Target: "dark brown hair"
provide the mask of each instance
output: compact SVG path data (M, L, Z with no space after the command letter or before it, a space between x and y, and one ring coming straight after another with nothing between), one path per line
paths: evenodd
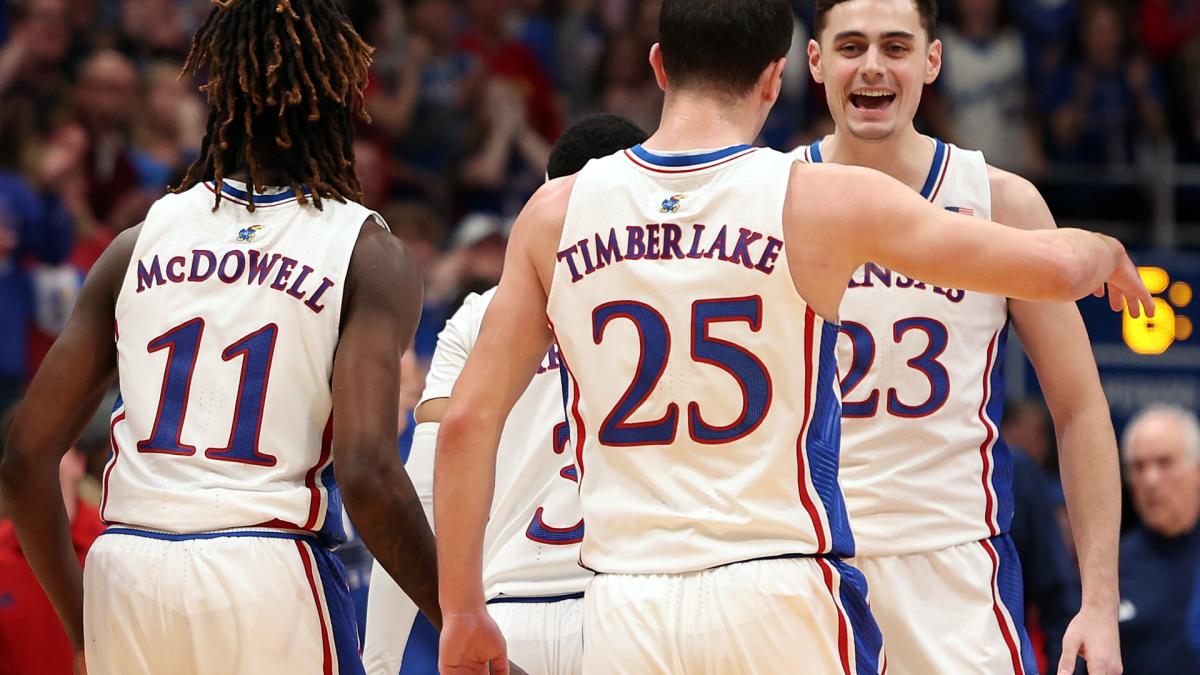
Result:
M912 0L920 16L922 26L926 31L928 37L933 38L938 18L938 5L937 0ZM817 0L815 6L815 15L813 35L817 41L824 27L825 16L832 8L850 0Z
M197 31L183 69L184 74L207 73L207 82L199 88L205 93L211 111L199 156L174 192L184 191L207 179L217 183L214 211L221 203L221 185L227 174L245 166L250 172L251 190L262 191L265 170L278 171L281 180L295 191L301 203L307 203L306 191L318 209L323 198L361 200L361 188L354 171L354 116L369 120L362 103L373 49L360 38L336 0L212 0L215 6Z
M707 86L726 94L739 97L750 91L768 64L786 55L791 46L794 18L788 0L663 0L660 13L659 40L665 70L674 86Z

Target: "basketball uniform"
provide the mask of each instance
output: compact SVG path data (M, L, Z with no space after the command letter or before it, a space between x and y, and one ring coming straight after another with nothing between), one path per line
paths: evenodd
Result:
M872 263L858 269L841 304L838 358L843 390L841 482L858 548L854 563L870 582L872 608L887 642L891 674L1035 674L1036 665L1023 623L1022 573L1009 533L1013 507L1011 456L998 431L1003 406L1002 363L1008 331L1007 298L928 285ZM935 204L964 216L962 227L971 227L971 217L991 218L989 171L982 154L931 139L935 156L920 194ZM819 142L798 151L803 160L822 162Z
M489 611L506 637L510 659L532 675L568 675L579 672L582 647L582 596L593 574L578 564L579 546L583 533L573 456L566 451L569 444L564 416L561 361L556 347L552 345L529 385L509 414L498 445L495 491L484 542L484 585ZM485 313L495 293L494 288L481 295L471 294L440 333L421 402L449 397L478 336ZM385 588L388 599L370 605L365 660L373 672L395 674L403 654L406 616L396 616L394 607L406 603L399 588L381 571L373 575L372 592ZM433 470L437 423L418 424L407 466L416 488L431 515Z
M787 259L782 216L793 159L778 152L746 146L668 154L636 147L589 163L577 176L566 214L547 307L566 377L569 436L578 474L586 530L581 549L581 564L597 572L584 599L584 673L871 673L880 670L882 644L867 607L863 579L839 558L852 556L854 547L838 482L839 400L835 352L837 326L823 321L796 292Z
M85 574L85 635L89 671L96 674L361 673L354 614L341 565L328 549L343 539L340 496L331 460L331 380L348 265L363 222L377 215L358 204L325 200L322 210L300 204L291 189L271 189L251 197L242 183L226 180L221 208L213 212L215 185L206 183L156 201L143 224L115 307L120 394L111 422L112 455L103 474L102 517L109 527L89 552ZM255 199L256 212L245 209L246 199Z

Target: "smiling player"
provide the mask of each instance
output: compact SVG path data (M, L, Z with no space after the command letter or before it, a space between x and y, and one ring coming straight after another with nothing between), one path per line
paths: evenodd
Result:
M1024 627L1020 564L1008 532L1013 507L1011 458L997 430L1003 403L1001 365L1010 320L1035 366L1058 432L1064 479L1083 580L1083 607L1065 634L1060 672L1072 672L1077 654L1086 657L1092 675L1120 673L1116 612L1116 552L1120 505L1117 453L1109 412L1083 324L1075 305L1034 303L925 283L870 262L855 273L841 307L840 371L843 375L842 484L858 549L855 562L870 582L872 607L886 639L890 672L899 674L1034 673L1036 665ZM935 81L941 67L942 45L932 37L937 7L933 0L823 0L817 3L815 38L808 47L810 72L824 86L836 133L797 152L810 161L860 165L886 172L944 210L994 220L1023 230L1048 230L1056 226L1043 199L1029 181L987 165L982 155L918 134L912 123L924 86ZM981 221L963 216L957 229L966 237Z

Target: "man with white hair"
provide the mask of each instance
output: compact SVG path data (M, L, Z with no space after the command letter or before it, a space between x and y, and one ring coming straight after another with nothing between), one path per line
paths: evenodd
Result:
M1120 626L1125 674L1200 672L1200 507L1200 424L1195 413L1175 406L1155 405L1143 410L1128 424L1122 440L1122 458L1141 525L1128 533L1120 544Z

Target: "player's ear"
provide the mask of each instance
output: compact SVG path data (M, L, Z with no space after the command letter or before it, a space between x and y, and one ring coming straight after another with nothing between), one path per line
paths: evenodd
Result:
M660 44L656 42L651 46L649 56L649 62L653 71L657 84L662 91L666 91L668 84L668 78L664 67Z
M822 69L821 52L818 42L814 39L810 39L807 46L808 65L811 74L815 82L824 85Z
M939 76L942 65L942 53L943 47L942 42L938 39L934 39L930 46L927 54L926 71L924 81L926 85L932 84Z
M773 103L778 100L782 86L782 77L787 61L786 56L771 62L760 77L760 84L764 100Z

